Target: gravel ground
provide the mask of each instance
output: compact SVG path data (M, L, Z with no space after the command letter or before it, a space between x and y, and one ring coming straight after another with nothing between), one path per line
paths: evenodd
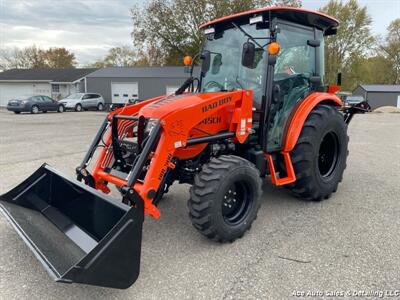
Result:
M191 225L187 215L188 186L175 184L160 206L162 217L158 220L146 219L143 233L141 275L136 283L126 291L74 284L70 285L54 283L2 215L0 217L0 299L179 299L277 299L308 298L306 293L314 293L315 298L327 297L333 293L352 293L355 298L368 298L361 292L377 291L399 293L400 287L399 257L400 241L400 114L373 114L356 116L349 127L350 143L350 153L344 179L337 192L331 199L317 203L307 203L293 198L282 188L277 188L266 182L260 211L251 231L235 243L220 245L203 238ZM0 110L0 193L6 192L27 177L45 161L67 175L73 176L75 167L80 161L105 115L97 112L30 114L16 115Z

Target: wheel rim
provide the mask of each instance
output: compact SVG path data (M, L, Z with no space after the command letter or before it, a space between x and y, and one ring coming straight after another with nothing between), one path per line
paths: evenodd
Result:
M324 178L331 176L334 171L338 161L339 153L339 144L337 135L333 132L328 132L324 136L320 145L318 159L318 167L320 175Z
M227 191L224 196L222 204L222 215L225 222L230 225L235 225L241 223L247 216L249 211L252 204L251 198L252 199L250 190L245 182L235 182L228 187Z
M81 111L82 109L83 108L79 105L77 105L76 109L77 111Z
M103 105L101 104L98 105L98 110L102 110L103 109Z
M64 111L64 107L62 106L59 107L59 112L63 112Z
M34 106L33 108L32 106L32 112L36 114L36 113L40 112L39 111L38 107Z

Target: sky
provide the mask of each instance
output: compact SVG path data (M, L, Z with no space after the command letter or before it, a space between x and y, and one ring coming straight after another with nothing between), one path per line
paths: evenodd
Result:
M80 67L91 63L103 57L110 48L125 45L132 45L132 40L130 35L132 28L132 24L130 16L130 8L146 0L0 0L0 49L9 49L15 47L22 48L34 44L40 48L59 47L65 47L74 53ZM373 20L372 27L372 33L384 35L387 27L392 20L400 17L400 0L359 0L359 4L368 7L368 11ZM317 9L329 1L303 0L303 8Z

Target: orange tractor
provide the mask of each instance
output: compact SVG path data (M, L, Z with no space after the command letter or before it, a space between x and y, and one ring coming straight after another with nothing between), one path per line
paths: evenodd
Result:
M324 36L335 34L339 24L337 20L321 13L297 8L273 7L244 12L212 21L200 26L206 36L201 52L193 59L187 56L184 60L191 75L173 95L166 95L129 105L108 114L77 171L77 180L71 180L45 164L17 187L0 197L0 208L20 235L56 281L69 283L73 282L125 289L133 284L139 275L142 227L145 215L157 218L161 215L157 205L174 181L192 184L188 204L189 216L195 228L206 237L221 242L231 242L243 236L256 218L260 205L262 178L269 177L273 185L285 185L295 196L306 200L317 201L328 198L337 190L345 169L348 150L347 124L354 114L367 111L368 106L365 102L352 107L342 108L342 101L334 94L340 87L324 85ZM110 183L116 185L122 197L122 202L108 196ZM200 74L194 75L196 60L201 66Z

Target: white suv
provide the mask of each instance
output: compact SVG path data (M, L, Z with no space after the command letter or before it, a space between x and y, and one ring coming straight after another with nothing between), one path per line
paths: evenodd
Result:
M66 98L58 101L64 105L65 109L69 110L73 109L76 111L82 111L82 109L86 110L91 109L103 110L104 108L104 104L105 102L103 98L100 94L90 93L75 93L77 94L72 94L67 97Z

